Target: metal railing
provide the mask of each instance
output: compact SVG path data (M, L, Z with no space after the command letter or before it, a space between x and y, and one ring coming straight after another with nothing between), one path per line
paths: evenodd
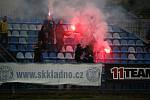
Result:
M12 59L13 62L17 62L17 59L16 61L15 57L12 56L0 43L0 47L4 52L5 53L9 56L6 56L8 57L11 59ZM6 57L3 56L2 58L3 58L6 63L7 61ZM1 56L2 56L2 55L1 54Z

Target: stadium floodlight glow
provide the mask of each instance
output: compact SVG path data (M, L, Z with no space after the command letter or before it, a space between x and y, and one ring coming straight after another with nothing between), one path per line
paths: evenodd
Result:
M71 25L71 28L74 32L76 29L75 25Z

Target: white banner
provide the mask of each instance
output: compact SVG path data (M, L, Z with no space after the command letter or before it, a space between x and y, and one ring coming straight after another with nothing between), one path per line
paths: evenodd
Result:
M101 84L102 65L103 64L25 64L7 63L0 63L0 83L12 82L31 83L37 83L45 85L50 85L69 84L76 85L91 86L100 86Z

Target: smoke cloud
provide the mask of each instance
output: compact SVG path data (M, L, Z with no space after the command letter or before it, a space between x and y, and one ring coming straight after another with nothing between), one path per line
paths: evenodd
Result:
M46 4L47 0L42 0L42 2L38 0L1 0L0 3L0 15L3 16L7 15L8 16L15 18L23 18L23 19L27 18L31 18L35 17L34 18L38 17L42 18L41 17L45 16L45 12L46 14L48 10L47 9L48 5Z
M105 18L106 18L104 13L103 10L106 4L107 4L106 0L48 0L49 8L53 15L65 18L69 18L71 19L71 23L75 25L79 23L82 28L82 33L83 31L80 42L83 46L90 44L94 41L102 45L98 45L100 46L109 47L109 45L104 40L104 38L107 34L108 30L108 26ZM83 37L85 38L82 38Z
M52 15L62 18L67 18L71 19L72 24L76 24L80 23L83 29L82 30L83 32L82 37L85 37L79 42L83 44L81 45L86 45L92 42L94 37L94 41L96 41L98 45L95 46L98 47L100 46L109 47L108 43L104 41L104 37L106 36L108 31L108 27L107 23L111 18L111 21L119 19L126 19L124 12L122 11L122 7L116 7L114 8L110 1L113 1L111 0L1 0L0 6L1 12L0 16L1 15L5 15L14 17L25 18L33 18L39 17L43 18L47 15L49 10L51 11ZM110 6L111 4L111 9L109 9L105 8L109 5ZM75 21L73 20L76 19Z

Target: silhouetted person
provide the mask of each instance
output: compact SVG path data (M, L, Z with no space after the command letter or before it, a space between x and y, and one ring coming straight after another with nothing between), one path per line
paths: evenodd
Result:
M6 48L8 44L8 26L7 17L5 15L4 17L0 23L0 34L1 36L0 43L2 43Z
M38 45L42 48L40 49L44 49L44 50L48 49L48 33L49 35L48 30L46 24L45 26L44 24L39 32L38 39Z
M61 50L64 45L64 39L63 41L65 33L63 26L63 20L60 20L56 27L56 47L58 52L61 51Z
M82 49L81 44L77 44L77 46L75 52L75 58L76 62L82 62L81 56L83 55L83 47Z
M34 55L34 62L39 62L37 63L42 62L43 58L42 60L43 56L42 58L42 52L40 46L36 47L35 46Z
M45 25L48 33L48 41L50 44L54 44L54 37L55 31L54 33L55 29L55 25L56 26L54 21L53 20L52 16L48 16L50 17L44 21L44 27Z
M83 62L88 63L93 63L94 62L93 59L93 53L92 46L91 48L88 44L84 49L84 51Z

